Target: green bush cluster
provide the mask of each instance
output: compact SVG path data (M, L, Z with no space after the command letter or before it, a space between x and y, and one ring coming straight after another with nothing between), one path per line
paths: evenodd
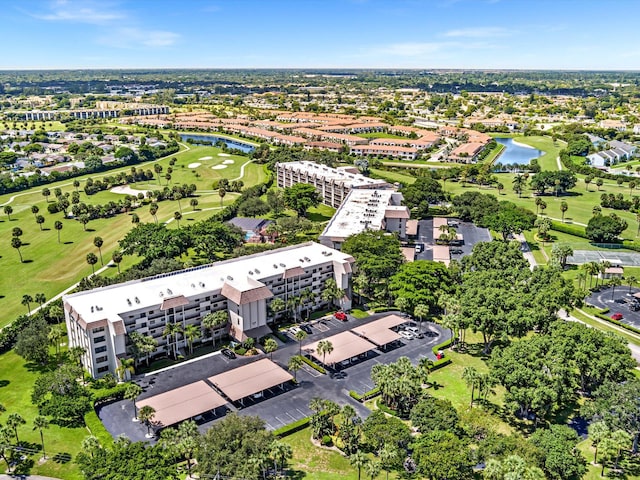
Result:
M103 447L111 445L113 443L113 439L110 433L107 431L94 409L90 409L84 416L84 420L85 424L91 435L95 436Z
M588 238L586 235L585 227L577 225L563 223L551 220L551 228L552 230L576 236L583 238Z
M305 428L309 425L311 417L305 417L282 427L273 431L273 436L280 438L290 435Z
M378 396L380 393L380 389L376 387L366 392L361 395L356 392L353 390L350 391L349 394L351 397L360 402L363 402L374 397Z

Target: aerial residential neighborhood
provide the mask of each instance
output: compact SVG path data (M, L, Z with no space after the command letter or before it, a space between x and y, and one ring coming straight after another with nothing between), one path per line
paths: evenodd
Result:
M307 2L118 2L25 0L6 4L0 13L6 40L0 65L0 414L0 479L71 480L276 480L418 480L552 480L639 479L640 423L640 96L637 57L639 6L632 2L539 2L382 0Z

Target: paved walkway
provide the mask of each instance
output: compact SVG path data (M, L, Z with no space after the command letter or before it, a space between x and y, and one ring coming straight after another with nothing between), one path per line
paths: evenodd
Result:
M53 477L48 477L36 475L10 475L0 474L0 480L15 480L19 479L30 480L63 480Z
M531 250L529 245L525 238L523 234L515 234L514 237L516 240L520 241L521 245L521 250L524 256L530 264L530 268L533 270L537 263Z

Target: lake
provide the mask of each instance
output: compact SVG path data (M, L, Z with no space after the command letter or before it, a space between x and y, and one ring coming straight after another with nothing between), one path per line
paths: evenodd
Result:
M192 134L181 134L180 136L183 141L187 141L189 139L199 142L205 141L210 142L214 145L217 141L221 141L226 144L228 148L237 149L249 154L251 152L256 148L253 145L224 137L219 137L214 135Z
M531 160L539 158L543 153L541 150L515 142L512 138L496 137L495 141L505 146L505 148L500 156L496 159L496 163L500 163L503 165L512 165L514 164L525 165L529 164Z

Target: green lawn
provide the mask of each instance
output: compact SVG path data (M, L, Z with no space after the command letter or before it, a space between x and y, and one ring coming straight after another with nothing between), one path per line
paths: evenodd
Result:
M282 441L290 445L293 449L293 458L290 463L290 467L295 473L294 478L303 478L306 480L333 480L337 478L348 480L358 480L357 470L351 466L348 459L338 452L327 449L314 446L310 441L311 435L310 429L307 428L283 438ZM382 479L386 478L384 472L375 478ZM389 478L394 479L398 477L394 473L390 473ZM366 478L363 471L362 479Z
M0 196L0 204L9 204L12 208L11 220L5 215L0 216L0 237L5 239L0 255L0 327L10 323L17 315L28 311L21 303L22 295L44 293L49 299L90 273L92 268L86 263L86 255L90 252L99 253L93 244L94 237L99 236L103 238L102 256L106 264L117 247L117 242L133 227L131 213L89 222L86 232L80 223L72 219L63 219L63 213L49 214L47 210L47 202L41 193L43 187L38 187L17 194ZM240 176L241 165L245 164L243 180L246 188L268 178L264 166L248 162L249 158L236 156L220 157L221 150L213 147L194 147L173 156L177 159L170 184L195 183L198 189L196 193L199 204L195 212L189 204L189 199L160 202L157 215L160 222L171 221L170 226L176 229L177 223L173 220L174 212L182 210L181 226L207 218L222 207L217 190L212 190L213 181L223 177L231 180ZM79 177L82 202L96 204L118 199L123 196L105 190L89 197L81 189L89 176ZM21 264L18 252L10 246L11 230L17 226L23 231L21 252L25 261ZM155 179L149 183L129 185L134 189L161 189L167 182L162 178L160 185ZM58 187L64 192L74 191L71 179L47 185L51 192ZM147 206L142 206L135 211L141 222L154 222ZM30 208L34 205L38 206L40 214L46 217L42 232L36 222ZM57 231L52 228L56 220L63 221L63 228L60 234L61 242L57 243ZM212 170L210 166L222 164L226 159L235 163L222 170ZM230 192L223 199L222 205L231 204L239 194ZM90 176L95 179L101 176L116 174L120 170L129 171L130 167ZM169 166L169 157L158 161L165 172ZM324 219L328 211L320 207L315 214ZM188 168L189 163L202 163L200 167ZM135 168L154 169L150 163ZM15 282L16 276L30 281ZM211 160L197 160L211 155ZM122 267L128 264L126 259Z
M38 431L32 430L33 419L38 415L38 409L31 404L31 391L38 374L38 367L31 364L26 364L24 360L12 351L0 355L0 401L8 410L2 415L5 421L10 413L19 413L28 423L18 428L19 437L22 442L28 442L32 448L40 448L40 437ZM90 434L86 428L63 428L53 424L44 431L45 448L50 459L41 464L37 463L40 455L33 455L34 465L30 473L72 480L83 478L74 461L74 457L80 450L80 446L83 439ZM3 461L2 471L5 466Z

